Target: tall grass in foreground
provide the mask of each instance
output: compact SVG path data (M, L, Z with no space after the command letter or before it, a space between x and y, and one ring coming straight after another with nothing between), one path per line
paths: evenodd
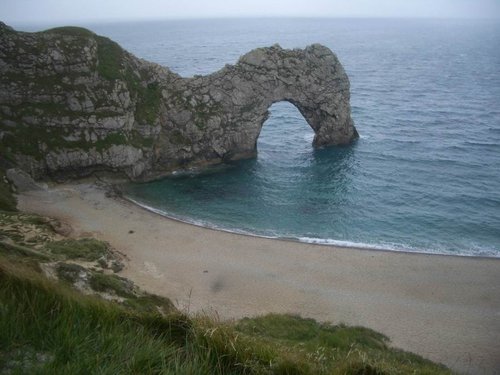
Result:
M319 374L405 374L409 373L430 374L449 373L445 369L414 355L388 349L381 334L366 329L320 324L315 321L287 315L272 315L225 324L205 316L191 318L178 312L166 316L127 309L91 296L85 296L61 284L48 280L42 275L9 257L0 256L0 373L15 374Z

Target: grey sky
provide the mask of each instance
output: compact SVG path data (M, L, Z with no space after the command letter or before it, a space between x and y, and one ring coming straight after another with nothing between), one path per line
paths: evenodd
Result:
M0 0L0 19L8 24L31 23L65 23L83 21L150 19L188 18L225 17L271 17L275 16L308 17L441 17L464 18L500 18L500 0L340 0L253 0L249 1L209 0L45 0Z

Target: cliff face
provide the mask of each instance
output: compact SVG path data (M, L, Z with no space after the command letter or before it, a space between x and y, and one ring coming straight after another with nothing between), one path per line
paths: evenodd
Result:
M101 169L120 171L133 179L150 178L182 166L212 163L255 155L257 139L272 103L286 99L298 108L315 132L314 144L319 146L349 143L358 136L350 115L348 78L335 55L327 47L312 45L303 50L286 50L276 46L254 50L245 55L234 65L229 65L212 75L183 78L164 67L136 58L108 39L81 28L64 27L37 33L18 33L0 22L0 152L36 178L61 174L79 176Z
M4 26L0 27L0 120L0 145L2 152L13 159L24 169L36 177L61 172L79 175L100 168L111 168L121 170L133 178L152 168L154 142L160 132L160 81L167 85L169 77L176 75L163 68L140 60L124 51L114 42L80 28L60 28L38 33L18 33Z

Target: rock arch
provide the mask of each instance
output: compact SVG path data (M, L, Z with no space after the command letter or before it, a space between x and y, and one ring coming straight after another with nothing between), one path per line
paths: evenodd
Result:
M164 160L171 160L175 156L189 160L200 160L237 159L255 156L256 150L256 143L262 127L269 114L268 109L274 102L287 101L296 106L315 133L313 144L319 146L346 144L359 137L351 119L350 104L349 80L342 66L335 55L326 47L316 44L303 49L286 50L277 45L267 48L255 49L241 57L235 65L229 65L217 72L207 76L201 76L178 81L180 91L188 94L176 102L171 94L164 99L170 104L167 117L173 123L163 126L163 141L167 143L160 148L166 152ZM192 143L178 144L179 139L196 140Z
M315 132L314 146L348 144L358 136L350 115L349 80L336 56L328 48L316 44L303 49L285 50L277 45L253 50L241 57L236 64L227 66L210 75L184 78L166 68L133 56L114 42L85 29L70 27L57 28L35 33L17 32L0 21L0 149L21 168L37 178L45 176L85 176L95 171L106 170L124 173L132 179L152 179L169 173L180 166L190 166L255 156L256 142L271 105L279 101L288 101L295 105Z

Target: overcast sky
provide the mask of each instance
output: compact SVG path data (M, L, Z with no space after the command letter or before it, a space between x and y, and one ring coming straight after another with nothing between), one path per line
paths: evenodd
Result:
M148 0L0 0L0 20L8 24L33 23L61 23L116 20L190 18L247 17L386 17L500 18L500 0L301 0Z

